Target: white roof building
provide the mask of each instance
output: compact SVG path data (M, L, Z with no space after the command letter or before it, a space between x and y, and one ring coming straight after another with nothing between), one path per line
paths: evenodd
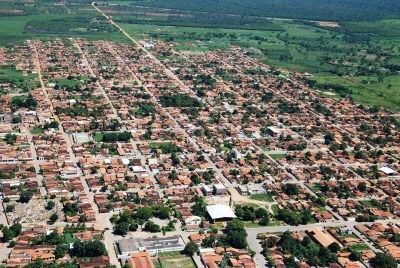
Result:
M122 158L121 160L124 165L126 165L130 164L130 160L127 158Z
M384 173L385 173L385 174L390 176L391 175L396 175L397 173L396 171L388 167L382 167L378 170L380 171Z
M236 216L231 208L227 205L224 205L218 204L216 205L211 205L206 207L207 212L213 221L214 220L227 219L231 219L236 218Z

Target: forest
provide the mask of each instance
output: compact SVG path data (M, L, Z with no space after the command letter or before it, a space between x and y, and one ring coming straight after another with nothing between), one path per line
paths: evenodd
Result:
M269 17L299 19L315 20L352 21L366 21L400 17L400 2L396 0L314 0L222 0L194 0L190 1L184 0L135 0L126 2L136 6L141 6L162 8L178 10L183 10L209 12L229 14L245 15ZM111 3L114 1L106 1Z

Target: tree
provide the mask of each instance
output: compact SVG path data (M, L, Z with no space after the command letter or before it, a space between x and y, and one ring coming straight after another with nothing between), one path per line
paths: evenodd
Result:
M287 195L297 195L299 194L299 190L297 185L295 184L287 183L289 184L285 184L282 189Z
M376 268L395 268L397 267L397 263L395 259L391 256L385 253L380 253L379 251L374 258L371 261L372 266Z
M320 247L319 249L317 261L317 263L319 259L319 262L322 266L327 266L332 263L335 263L337 260L337 255L331 251L329 249L324 247ZM317 265L318 263L317 264L314 265Z
M339 252L341 248L339 244L335 242L331 243L328 247L328 248L331 252L335 253Z
M56 250L55 248L54 254L56 259L63 258L65 256L66 250L65 246L63 245L57 245Z
M247 238L247 234L244 228L244 226L243 222L237 219L228 222L228 223L225 229L226 239L227 242L230 246L241 249L246 248L247 244L246 239Z
M189 242L188 242L183 251L183 253L189 256L193 256L198 250L198 246L195 242L191 241Z
M362 255L359 251L353 250L351 250L351 255L350 253L349 259L353 261L361 261L362 259Z
M114 234L118 235L122 235L123 236L127 234L130 228L130 225L126 222L119 222L121 223L117 223L114 227Z
M262 208L258 208L255 213L256 213L256 216L258 219L266 217L269 217L268 211L266 209Z
M144 230L150 232L154 233L156 232L160 232L161 230L160 226L151 221L148 221L145 225Z
M7 213L12 212L15 210L15 205L7 205L5 209L6 214Z
M206 204L203 198L198 196L195 196L194 198L194 202L195 204L191 207L192 211L193 214L200 217L205 217L206 213Z
M22 230L22 225L18 223L14 223L10 228L10 229L14 234L15 237L19 236Z
M165 206L161 206L156 213L156 217L160 218L161 219L168 219L170 216L171 210L170 208Z
M33 191L29 189L30 190L22 190L20 194L20 199L18 200L22 203L28 203L32 197L33 195Z
M134 215L134 219L135 218L139 220L139 222L143 223L148 220L153 216L153 209L150 207L141 207L143 208L139 208Z
M14 238L15 236L15 235L12 230L11 231L8 227L4 227L2 231L3 235L3 239L2 237L3 242L7 242Z
M97 240L92 240L90 241L83 241L85 242L79 241L74 243L72 248L71 253L72 256L81 257L94 257L107 255L107 251L104 244L101 241Z
M270 221L270 220L269 216L264 216L259 222L260 225L265 226L269 225Z
M55 206L55 202L51 200L49 202L48 200L48 204L47 202L45 209L46 207L46 210L50 210L54 208Z
M52 223L56 222L58 220L58 216L57 213L53 213L49 218L49 221Z
M80 215L79 220L77 220L81 223L87 222L88 220L86 216L84 215Z
M129 231L136 231L138 228L138 224L135 222L134 222L130 224L129 227Z
M197 174L193 174L190 179L191 179L192 183L195 185L197 185L201 183L201 180Z
M246 221L255 221L256 217L256 212L254 207L253 206L243 205L245 206L237 205L235 209L235 213L239 219Z
M214 235L210 235L212 236L207 237L202 240L202 247L211 248L213 248L215 244L216 240Z

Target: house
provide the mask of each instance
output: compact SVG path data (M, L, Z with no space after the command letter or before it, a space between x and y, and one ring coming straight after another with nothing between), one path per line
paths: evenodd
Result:
M191 216L187 217L189 218L184 219L185 226L186 225L199 225L201 222L201 217L197 216L193 216L195 215Z
M307 231L311 238L324 247L327 247L333 243L335 243L339 244L335 238L331 235L330 234L325 232L318 228L313 228Z
M125 264L126 264L132 268L154 268L154 265L150 257L150 254L147 252L135 252L137 253L133 253L129 254L129 258L126 260Z

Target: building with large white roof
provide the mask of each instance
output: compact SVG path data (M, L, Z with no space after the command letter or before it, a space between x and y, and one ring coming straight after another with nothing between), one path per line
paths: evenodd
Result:
M216 205L211 205L206 207L206 210L212 221L225 221L234 219L236 216L231 208L227 205L218 204Z

